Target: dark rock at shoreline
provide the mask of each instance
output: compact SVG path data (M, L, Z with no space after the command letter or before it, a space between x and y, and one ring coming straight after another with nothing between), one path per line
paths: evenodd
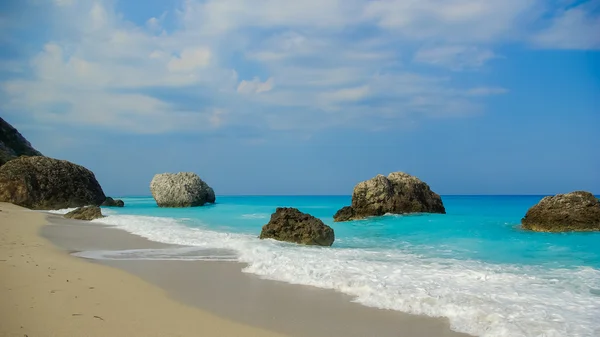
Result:
M20 156L43 156L40 152L33 148L31 144L10 124L0 117L0 166L4 165L7 162Z
M340 209L335 213L334 218L335 221L347 221L355 218L356 216L354 210L351 206L344 206L344 207Z
M80 207L72 211L65 214L64 217L66 218L80 220L86 220L88 221L104 217L101 212L100 207L96 206L87 206L85 207Z
M436 213L445 214L445 210L440 196L432 191L426 183L415 177L402 172L393 172L386 177L380 174L369 180L361 182L354 187L352 198L352 205L340 209L334 216L334 221L339 222L361 219L371 216L380 216L387 213L396 214L425 213Z
M114 199L111 197L106 197L105 201L101 204L101 206L110 207L124 207L124 203L122 200L118 199Z
M28 157L23 156L12 160L0 167L0 201L12 203L26 208L47 210L80 207L90 205L100 205L106 198L100 185L91 171L79 165L63 160L59 160L42 156Z
M307 245L332 246L335 238L333 229L325 224L319 219L309 214L303 213L295 208L291 208L279 207L271 216L269 223L263 226L259 239L265 239L269 238L277 240Z
M541 232L558 232L581 231L600 231L600 201L593 194L583 191L576 191L570 193L544 197L540 202L529 209L522 221L522 228L529 230Z
M197 174L190 172L181 172L176 174L170 173L156 174L151 181L150 187L153 197L159 207L190 207L201 206L207 203L215 203L216 199L214 190L203 181Z

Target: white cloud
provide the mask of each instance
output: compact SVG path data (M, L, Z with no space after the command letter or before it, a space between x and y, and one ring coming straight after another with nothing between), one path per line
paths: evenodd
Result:
M238 93L247 94L251 93L256 94L267 92L272 90L274 85L274 80L272 77L268 78L265 82L261 82L259 78L255 76L255 78L249 81L243 80L238 84L237 91Z
M272 36L267 39L257 48L255 47L255 51L248 52L247 54L250 58L265 62L282 60L290 57L306 55L313 53L320 47L325 47L322 42L320 42L314 39L308 39L307 37L293 31L290 31Z
M179 130L198 130L207 129L208 121L212 121L213 116L210 111L202 110L195 111L181 110L172 105L147 95L139 94L127 94L109 93L101 91L78 90L72 87L59 86L42 83L21 82L20 84L13 82L3 89L11 93L12 98L7 105L13 111L27 111L38 123L63 124L81 124L138 133L160 133Z
M146 25L150 30L154 30L155 31L160 30L161 26L160 20L155 17L152 17L146 21Z
M167 51L162 50L146 51L144 47L132 50L118 50L119 44L108 42L103 46L110 48L109 43L113 48L114 54L110 56L104 56L99 53L92 57L86 57L89 52L85 48L70 54L66 52L68 46L64 47L56 43L50 43L44 46L44 50L34 57L31 63L32 69L40 80L78 87L86 87L101 90L112 88L174 87L188 86L204 81L210 81L217 77L215 69L205 69L210 59L210 53L202 49L194 50L183 50L180 57L175 56L169 57ZM130 64L129 58L136 59L137 64ZM119 54L125 60L119 60ZM138 54L138 59L134 57Z
M226 111L222 109L214 109L212 113L211 113L209 117L209 121L212 126L216 128L220 127L224 122L226 114Z
M456 70L478 69L497 56L492 49L505 41L520 41L535 35L527 20L539 16L541 0L449 0L442 2L431 0L310 0L292 3L276 0L177 0L178 9L134 22L128 21L128 13L117 13L112 0L79 1L73 0L54 0L55 8L47 16L53 23L51 27L41 27L49 38L36 54L18 68L29 70L20 78L5 79L1 86L5 97L0 106L27 114L42 122L98 126L135 132L160 132L222 128L235 123L263 127L286 129L314 127L314 118L319 118L322 126L352 126L376 129L379 122L416 116L463 116L482 110L484 97L507 92L502 88L488 87L486 83L475 83L473 90L456 87L450 78L417 73L410 67L417 63ZM597 21L586 7L579 7L552 13L550 23L533 39L537 45L549 48L576 48L598 45L587 27L596 27ZM328 114L323 111L343 111L343 114Z
M158 17L153 17L149 18L146 22L146 26L149 30L154 32L158 32L162 31L162 26L165 19L168 13L169 12L164 12L164 13L157 18Z
M172 72L191 72L199 68L207 67L211 58L211 53L209 49L205 48L185 48L181 53L180 57L173 56L167 65L168 70Z
M362 8L363 0L307 0L293 3L277 0L256 0L252 1L240 0L208 0L206 1L185 1L181 14L182 19L187 28L196 30L205 34L221 34L232 31L242 27L297 27L330 28L342 27L356 20Z
M413 58L415 62L427 64L440 67L448 68L454 70L476 69L484 65L488 61L497 57L490 49L482 49L477 47L460 45L448 45L446 46L439 46L419 49Z
M358 101L368 96L370 90L368 85L364 85L362 86L349 88L345 88L321 94L321 98L327 102L349 102Z
M202 83L211 83L224 88L235 85L236 79L230 77L230 70L210 67L212 56L209 46L189 47L189 43L167 36L157 36L118 18L111 7L107 7L102 1L78 3L71 8L62 8L57 20L66 15L75 20L59 21L57 31L66 33L45 45L29 62L31 74L22 79L4 80L1 89L7 96L1 107L29 115L40 123L73 124L107 128L139 133L157 133L181 130L200 130L219 127L223 124L223 112L216 113L214 108L201 106L186 108L139 91L148 88L188 87ZM78 34L78 30L86 34Z
M95 1L90 11L89 20L92 30L100 30L104 28L109 22L108 21L109 19L105 9L100 3L96 2Z
M540 32L533 37L533 42L538 46L543 48L574 49L584 50L595 49L600 49L600 14L597 9L600 8L600 1L592 0L581 4L575 7L560 11L551 21L550 26Z
M431 38L444 41L488 41L499 38L504 38L514 32L519 26L519 17L534 8L535 0L508 0L500 1L478 0L448 0L444 1L426 0L377 0L368 2L365 13L366 17L375 19L381 27L393 30L405 37L413 39L420 39Z

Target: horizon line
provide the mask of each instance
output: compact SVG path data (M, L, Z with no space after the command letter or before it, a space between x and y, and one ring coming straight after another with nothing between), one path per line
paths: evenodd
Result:
M223 194L221 195L217 194L216 197L351 197L353 194ZM507 196L529 196L533 197L546 196L551 196L565 193L557 193L553 194L440 194L441 197L453 197L455 196L464 197ZM140 195L124 195L112 194L114 198L124 198L147 197L152 197L152 194ZM600 196L600 194L591 193L595 196Z

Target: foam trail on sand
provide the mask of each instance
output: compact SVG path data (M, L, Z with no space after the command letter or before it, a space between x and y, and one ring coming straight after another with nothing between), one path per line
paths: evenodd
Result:
M49 213L63 215L68 213L76 209L77 208L65 208L67 209L51 210L45 211Z
M182 247L180 248L144 249L116 250L109 250L87 251L78 252L71 254L74 256L91 259L106 260L168 260L191 261L219 261L234 262L239 260L236 252L232 250L220 249L200 249L196 247Z

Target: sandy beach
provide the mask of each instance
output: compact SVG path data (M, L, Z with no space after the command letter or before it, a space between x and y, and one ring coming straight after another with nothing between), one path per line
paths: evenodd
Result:
M273 337L281 335L257 328L233 322L178 302L169 298L165 291L123 271L69 256L66 252L56 248L49 242L38 235L39 230L47 222L44 214L27 210L3 202L0 206L0 276L0 336L30 337L43 336L105 336L242 336Z
M468 336L450 330L447 320L366 307L352 302L350 297L333 291L266 280L241 272L244 265L234 262L109 260L89 260L68 255L76 251L163 248L170 247L107 226L65 219L59 216L30 211L8 204L0 204L0 271L2 275L0 313L3 323L0 327L0 336L268 336L329 337L342 336L451 337Z

